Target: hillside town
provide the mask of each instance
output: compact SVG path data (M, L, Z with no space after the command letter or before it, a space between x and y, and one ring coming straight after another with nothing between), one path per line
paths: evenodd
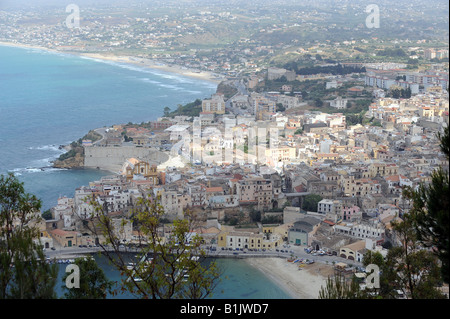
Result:
M1 158L0 199L0 298L75 298L212 299L224 297L234 299L449 299L448 214L449 133L449 78L448 3L443 0L382 2L336 0L294 1L283 0L83 1L66 5L54 0L25 1L7 0L0 5L0 77L4 78L0 105L2 109ZM178 313L200 313L204 306L187 306ZM243 313L256 304L234 304ZM68 268L76 265L71 285Z
M389 34L389 29L379 29L377 35L371 34L363 23L366 3L345 3L344 8L337 9L336 2L319 1L321 10L310 8L308 3L297 3L293 6L281 0L258 5L251 2L235 5L218 2L214 4L170 1L154 1L150 4L130 3L125 6L116 3L105 6L80 5L78 9L82 18L79 27L67 28L65 24L67 13L62 6L50 6L40 12L22 10L0 11L0 41L48 48L59 52L78 53L91 53L128 56L153 60L160 64L175 65L186 68L236 76L256 70L260 71L282 61L284 56L311 56L312 60L342 60L353 62L372 59L378 52L373 49L401 43L409 57L414 60L420 58L431 60L448 59L448 45L443 45L438 37L433 39L438 29L432 24L445 23L445 5L438 3L432 5L437 14L424 26L420 23L404 25L401 18L422 11L424 5L419 1L409 1L407 6L394 6L396 10L385 10L385 19L389 20L392 28L408 34L388 42L379 36ZM350 17L345 23L338 18L344 14ZM437 40L435 44L428 42Z
M252 83L265 80L256 76L233 81L238 89L236 94L227 99L219 92L201 102L199 116L168 115L145 125L116 125L95 130L103 137L97 141L83 140L84 167L106 169L114 173L75 190L74 198L62 197L51 210L51 218L45 221L46 247L96 246L103 240L85 226L95 211L89 200L94 199L115 220L121 244L132 246L138 244L139 236L128 219L136 202L144 196L157 197L164 208L164 220L169 222L182 217L189 210L202 222L191 233L202 235L205 245L234 250L276 251L286 245L317 251L349 261L360 262L368 250L386 253L386 249L399 243L391 231L391 223L409 211L410 203L401 193L405 186L414 188L429 181L432 171L440 166L448 168L448 161L440 151L436 133L442 131L449 121L448 74L437 66L421 74L399 69L384 70L384 80L405 75L406 79L397 82L412 89L409 98L386 97L379 92L388 92L371 79L378 69L369 69L361 88L374 96L361 123L351 124L338 107L331 113L305 109L300 92L292 95L284 83L277 92L250 92ZM264 76L274 78L286 75L288 70L269 68ZM170 235L170 227L161 228L161 236ZM356 90L351 90L345 99L355 99ZM339 83L341 79L329 75L329 82ZM276 110L282 104L284 111Z

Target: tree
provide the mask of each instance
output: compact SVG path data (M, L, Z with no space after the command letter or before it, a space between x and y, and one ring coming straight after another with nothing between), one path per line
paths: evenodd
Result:
M51 265L46 262L42 246L38 240L40 234L35 224L41 220L40 213L41 201L33 195L25 193L23 185L11 172L7 177L1 175L0 180L0 299L12 298L17 299L47 299L56 297L54 290L57 277L57 265Z
M369 250L364 254L362 262L363 265L366 266L370 264L374 264L380 267L383 267L384 265L384 259L380 252L374 252Z
M112 293L113 282L107 279L103 271L92 257L76 258L74 264L78 266L80 271L80 288L67 288L65 284L61 287L66 291L64 295L65 299L106 299L108 293ZM68 272L63 278L64 284L69 274Z
M442 298L442 295L436 288L439 283L440 277L439 267L436 262L436 258L432 252L421 247L417 237L417 233L414 226L415 221L413 216L409 214L405 214L402 220L394 221L391 224L397 240L401 244L390 249L386 257L386 263L383 269L383 274L389 286L386 290L386 297L395 298L396 290L401 290L406 295L413 299L428 299Z
M164 116L167 117L168 117L170 112L170 108L166 106L165 108L164 106Z
M303 210L317 212L317 204L323 199L320 195L314 194L310 194L305 196L302 204L302 208Z
M260 222L261 220L261 212L258 210L252 210L249 214L250 219L254 222Z
M320 98L316 98L314 101L314 105L317 107L321 107L323 106L323 102Z
M406 88L403 92L402 90L402 97L406 98L410 98L412 94L410 87Z
M349 281L345 276L338 271L333 277L328 277L325 287L321 287L318 298L321 299L364 299L368 296L361 290L357 281L355 277L352 277Z
M284 112L286 110L282 103L277 103L276 106L276 111L279 112Z
M161 221L164 215L164 209L159 200L142 192L142 197L137 200L131 212L129 221L122 220L121 227L131 222L137 231L138 245L141 249L138 260L132 268L128 267L127 261L124 257L118 230L109 214L96 202L95 198L91 198L90 203L94 208L94 212L90 219L92 232L98 236L102 236L106 240L100 244L104 253L116 268L123 274L126 279L122 281L123 289L141 298L148 299L202 299L211 295L217 283L219 274L216 263L205 259L206 253L201 249L202 239L199 235L190 235L196 223L195 215L191 212L187 211L184 219L175 219L171 225L163 225ZM112 253L106 246L112 246Z
M429 185L421 184L417 190L413 190L408 187L404 192L405 197L411 200L412 204L412 208L409 212L414 219L414 225L417 232L418 239L425 247L432 247L434 252L438 257L442 264L441 272L443 281L449 283L450 268L449 261L450 238L449 201L448 197L449 187L449 173L441 167L432 173L431 177L431 181ZM449 130L447 126L442 135L438 134L441 150L445 155L448 161L450 152L450 145Z
M396 86L397 87L392 87L391 89L391 93L393 98L397 98L397 99L401 97L401 88Z
M44 220L49 220L53 218L50 209L47 210L42 213L42 218L46 219Z

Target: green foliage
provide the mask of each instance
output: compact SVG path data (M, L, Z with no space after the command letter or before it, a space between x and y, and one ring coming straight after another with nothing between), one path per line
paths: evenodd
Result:
M411 96L411 89L409 88L404 89L404 88L395 87L390 90L390 95L394 98L410 98Z
M302 207L303 210L317 212L317 204L323 199L320 195L314 194L308 194L310 195L306 195L303 200Z
M403 49L399 48L385 48L385 49L377 51L377 55L379 56L396 57L406 57L408 56L406 52Z
M124 130L121 134L124 139L124 142L132 142L133 140L134 139L130 137L129 138L126 134Z
M346 121L347 125L351 125L362 124L364 118L362 114L361 113L359 114L349 114L345 115L346 119Z
M384 264L384 259L380 252L377 252L369 251L364 254L362 262L363 265L366 266L370 264L374 264L380 267L382 267Z
M238 89L233 85L231 85L227 83L224 81L222 81L218 86L216 90L217 93L221 93L224 95L224 99L227 100L233 96L237 93L238 93Z
M274 224L281 223L283 222L283 218L282 215L277 215L279 216L273 215L269 215L271 216L265 216L262 221L263 224Z
M436 288L440 281L440 271L436 258L433 253L420 247L415 226L415 220L413 215L405 214L402 220L392 222L393 229L401 245L390 249L386 258L385 268L383 266L383 282L388 283L384 285L386 298L395 296L395 290L401 290L406 295L413 299L434 299L443 297L441 293Z
M324 103L323 102L320 98L316 98L314 101L314 105L317 107L322 107Z
M132 269L128 269L122 252L119 248L120 242L110 216L93 198L90 203L95 209L95 215L98 222L92 231L96 234L104 237L106 242L100 244L106 255L113 264L128 280L122 281L123 289L141 298L148 299L202 299L210 296L217 283L219 274L216 263L205 259L205 252L201 249L202 239L199 235L190 237L189 242L187 236L194 227L195 217L191 212L185 212L185 219L177 219L170 225L164 225L164 229L170 229L170 236L164 236L161 232L163 226L161 222L164 215L164 209L159 202L159 199L144 195L136 202L135 207L131 212L130 220L122 223L132 222L138 231L140 242L141 251L139 255L139 261ZM105 244L112 246L113 252L107 249Z
M342 274L338 272L332 277L328 277L325 287L322 286L318 297L320 299L363 299L368 297L364 292L360 290L359 285L354 277L349 280Z
M102 137L103 136L93 130L90 130L87 134L80 139L78 141L78 146L81 146L82 142L82 140L92 140L90 141L95 142L101 139Z
M344 75L354 73L365 73L366 71L364 67L360 68L358 67L342 66L342 64L339 64L331 66L319 66L321 65L316 66L306 67L300 68L296 62L290 62L284 66L285 68L296 72L296 74L302 75L325 74L340 75Z
M77 152L75 149L72 149L67 152L59 156L58 160L60 161L64 161L65 160L76 156Z
M277 103L276 106L276 111L279 112L284 112L286 110L282 103Z
M62 279L64 284L62 287L64 291L66 291L64 295L65 299L106 299L108 292L112 293L113 282L107 279L103 271L92 257L76 258L74 264L78 266L80 271L80 287L68 289L65 283L66 279L69 275L67 272Z
M164 106L164 116L167 117L168 117L170 112L170 108L166 106L165 108Z
M202 100L198 99L194 100L196 101L183 105L178 105L178 109L168 114L169 117L182 116L199 116L200 112L202 112Z
M235 226L239 224L239 220L238 218L233 216L231 217L227 215L225 215L224 219L224 223L229 225L231 226Z
M433 247L436 254L442 263L442 275L444 282L448 283L450 272L449 258L450 240L450 211L448 194L449 192L449 173L442 168L439 168L432 173L431 177L431 181L429 185L421 184L417 190L407 188L404 192L405 197L412 201L412 208L409 213L414 217L415 225L419 241L427 247ZM448 160L449 156L449 131L447 126L443 135L438 135L441 142L441 148Z
M51 213L50 209L47 210L42 213L42 218L44 218L46 220L51 220L52 218L52 213Z
M249 213L250 219L254 222L260 222L261 220L261 212L259 211L253 210Z
M90 130L89 132L77 141L73 141L70 145L71 149L67 152L63 154L60 155L58 159L59 161L63 161L76 156L77 154L84 155L84 149L82 146L82 141L85 140L90 140L93 142L95 142L101 139L102 137L101 135L93 130Z
M450 143L449 128L448 126L444 129L444 133L443 134L439 133L437 134L440 141L440 148L447 158L448 159L449 159L450 153Z
M375 126L382 127L382 126L381 122L377 120L373 120L371 123L372 126Z
M33 223L40 220L39 211L42 203L33 195L25 193L23 184L11 173L6 176L0 175L0 299L47 299L56 297L54 290L57 276L57 266L46 263L42 247L35 239L39 238L39 232Z

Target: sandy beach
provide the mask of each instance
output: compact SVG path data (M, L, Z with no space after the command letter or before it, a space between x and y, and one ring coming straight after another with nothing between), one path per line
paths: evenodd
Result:
M143 67L160 70L166 72L178 74L183 76L190 77L207 81L213 82L219 84L222 80L215 75L211 72L203 71L193 70L177 65L169 65L165 64L149 59L137 57L127 56L122 56L110 55L95 53L78 53L78 55L88 57L90 58L122 63L137 65Z
M275 282L279 287L284 289L293 299L317 299L322 286L325 286L328 276L333 275L333 266L320 263L315 263L310 265L306 265L302 270L298 270L298 264L287 262L286 259L273 257L275 258L251 258L245 259L249 264L263 272L266 276Z
M47 48L39 46L0 41L0 45L33 49L43 50L51 52L68 54L106 61L136 65L142 67L158 70L198 79L211 82L218 84L221 82L223 77L217 75L211 72L188 69L182 66L176 65L169 65L153 60L144 58L129 56L123 56L111 54L77 52Z

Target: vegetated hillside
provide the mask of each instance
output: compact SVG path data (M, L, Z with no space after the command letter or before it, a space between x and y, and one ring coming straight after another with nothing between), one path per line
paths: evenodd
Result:
M75 168L84 166L84 149L82 145L82 140L90 140L93 142L99 141L102 137L101 135L92 130L85 135L85 136L65 147L68 151L60 156L59 158L52 163L54 168Z

